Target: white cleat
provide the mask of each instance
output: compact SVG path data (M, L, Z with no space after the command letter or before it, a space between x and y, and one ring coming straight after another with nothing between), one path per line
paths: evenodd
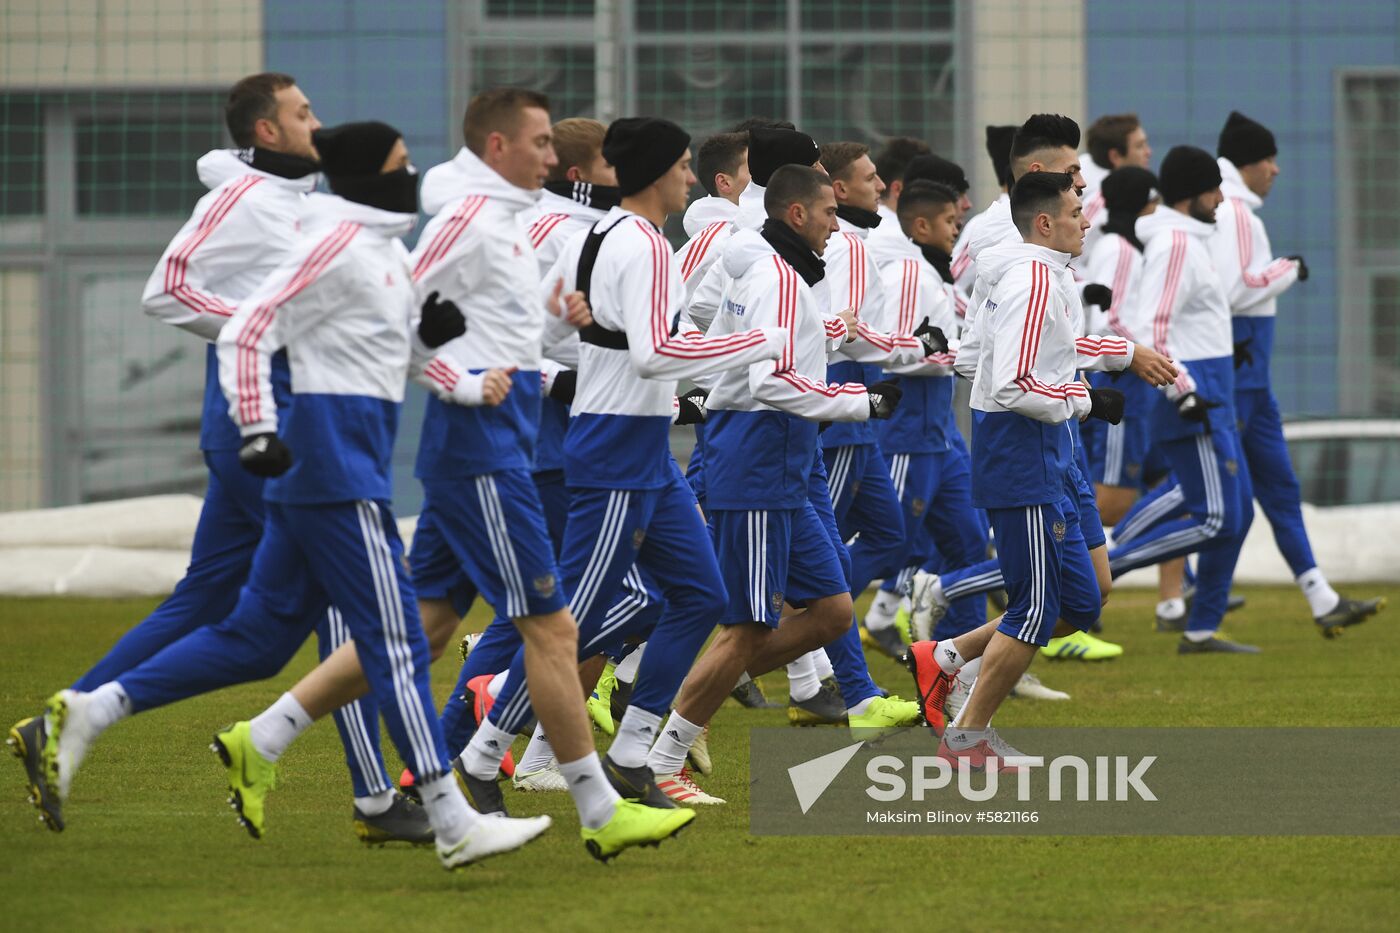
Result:
M551 765L543 769L527 773L523 773L518 770L511 780L515 790L528 792L568 792L568 786L557 765Z
M688 752L688 761L701 775L708 775L712 773L713 765L708 746L709 725L707 723L695 740Z
M73 779L94 739L94 732L89 721L88 710L91 698L88 694L65 688L48 699L45 714L45 726L47 738L42 757L45 779L49 785L50 792L56 793L60 801L67 801Z
M681 771L671 774L655 774L656 787L668 797L679 805L684 806L725 804L727 800L705 793L693 780L688 767L682 767Z
M1016 698L1054 701L1070 700L1070 694L1047 687L1033 674L1025 673L1012 689L1010 695Z
M499 817L479 819L459 842L451 845L438 841L436 847L439 858L445 869L452 870L489 857L519 849L545 832L552 824L551 818L546 815L526 818Z
M912 604L912 608L910 624L913 641L932 641L932 633L937 624L947 612L948 605L934 598L933 591L940 578L936 575L921 570L915 572L912 582L910 599Z
M950 689L944 704L944 710L948 723L954 723L960 713L972 691L972 683L964 681L955 675L953 684Z

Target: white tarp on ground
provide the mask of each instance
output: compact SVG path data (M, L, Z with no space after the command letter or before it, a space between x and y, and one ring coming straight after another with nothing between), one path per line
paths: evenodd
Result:
M169 593L184 572L201 502L198 497L171 495L35 511L0 513L0 595L21 596L65 595L99 597L153 596ZM1304 505L1304 515L1320 565L1334 583L1400 581L1400 503L1323 509ZM1236 573L1239 583L1291 583L1290 572L1276 548L1267 522L1259 514L1247 541ZM1155 573L1149 569L1126 576L1120 583L1125 586L1155 586ZM406 545L410 542L416 519L411 517L398 522Z

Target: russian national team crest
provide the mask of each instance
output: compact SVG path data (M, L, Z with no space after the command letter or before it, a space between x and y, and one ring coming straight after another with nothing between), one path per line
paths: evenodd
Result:
M1057 542L1063 543L1066 535L1066 522L1059 520L1053 523L1052 528L1052 532Z
M783 602L783 593L779 592L773 592L771 599L773 612L777 613L781 613Z
M1239 468L1238 463L1235 459L1227 459L1225 462L1225 467L1228 473L1232 476L1237 476Z
M554 574L546 574L534 578L532 584L535 591L541 598L549 598L553 596L557 588L557 581Z
M632 535L632 545L635 550L639 550L643 543L645 538L645 530L642 528L637 528Z
M911 508L912 515L916 518L922 516L926 508L927 504L925 500L920 498L912 499Z

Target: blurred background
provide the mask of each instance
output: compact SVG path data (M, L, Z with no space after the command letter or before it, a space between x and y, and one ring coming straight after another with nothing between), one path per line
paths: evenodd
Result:
M0 8L0 512L204 489L204 468L197 445L204 349L189 335L148 319L138 306L142 285L165 245L203 192L193 162L208 149L229 145L220 110L227 86L248 73L272 69L294 74L324 123L379 117L403 129L420 170L450 157L460 144L460 115L474 91L503 84L547 91L556 117L660 114L685 125L697 142L751 114L790 119L821 142L850 138L878 146L893 134L920 137L967 168L978 210L996 195L982 127L1045 111L1068 113L1085 126L1104 113L1136 111L1158 160L1175 143L1192 143L1213 151L1220 126L1236 108L1276 133L1282 174L1262 212L1277 255L1303 254L1313 274L1281 298L1274 383L1287 417L1317 422L1291 431L1307 500L1322 506L1400 500L1400 373L1400 5L1393 0L977 0L345 0L6 0ZM399 514L416 513L420 497L410 469L422 411L422 393L412 386L396 457Z

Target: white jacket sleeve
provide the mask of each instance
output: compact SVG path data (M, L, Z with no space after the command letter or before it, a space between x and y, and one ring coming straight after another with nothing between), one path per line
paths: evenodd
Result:
M722 261L713 261L706 267L695 271L687 282L687 290L691 295L686 309L689 317L700 329L707 331L718 313L724 292L725 276ZM691 283L695 281L695 277L699 277L699 281L692 290Z
M1173 351L1171 344L1172 320L1178 315L1191 293L1191 269L1187 257L1187 244L1184 234L1174 235L1172 246L1166 250L1152 252L1143 269L1142 280L1135 299L1140 304L1133 315L1145 337L1150 334L1153 349L1173 360L1178 373L1175 382L1161 389L1173 401L1196 390L1196 385L1186 366Z
M958 325L947 294L941 283L925 273L919 259L910 258L887 264L882 271L887 320L891 321L893 333L905 337L909 336L926 320L943 331L950 342L949 352L924 356L921 342L918 360L903 365L887 367L892 371L908 375L931 376L952 376L956 352L950 345L955 342Z
M1090 334L1076 339L1076 367L1081 370L1116 372L1126 369L1131 363L1135 350L1136 344L1121 337Z
M274 222L248 193L262 178L251 175L205 196L196 212L168 246L148 280L142 295L142 307L148 315L213 342L240 302L219 292L219 284L229 275L241 271L267 250L267 226Z
M1045 314L1052 310L1050 273L1041 263L1024 264L1007 272L993 292L997 302L997 309L982 321L985 339L991 342L991 373L983 375L990 378L990 394L997 403L1008 410L1042 422L1057 424L1087 415L1091 406L1088 386L1077 380L1057 384L1041 381L1038 371L1042 336L1046 328Z
M975 284L968 304L961 343L954 366L956 373L969 381L974 381L976 376L979 356L984 338L982 330L982 308L990 294L990 288L985 279L978 279Z
M1232 311L1243 311L1278 296L1297 280L1298 262L1286 258L1272 259L1264 224L1242 201L1230 201L1218 210L1217 229L1210 238L1212 258L1223 285Z

